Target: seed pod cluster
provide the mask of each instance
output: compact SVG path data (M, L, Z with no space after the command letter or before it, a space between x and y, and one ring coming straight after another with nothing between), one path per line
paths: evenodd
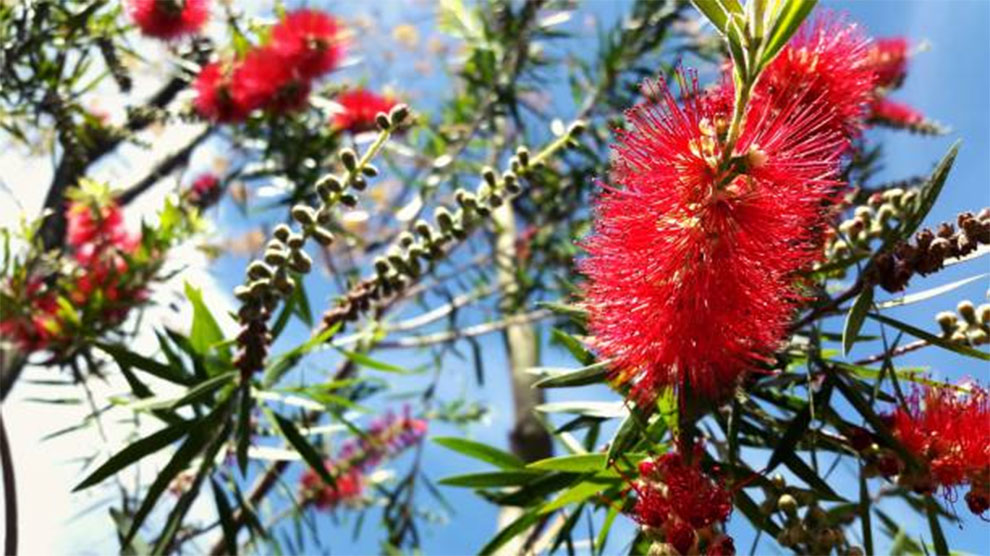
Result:
M260 260L252 261L246 269L246 283L235 288L234 294L242 304L238 314L242 329L238 337L239 350L234 363L246 377L263 366L271 336L268 332L267 321L281 299L288 298L293 292L297 284L293 274L303 275L311 271L313 261L303 248L310 237L325 248L333 243L334 235L327 225L331 222L333 207L340 203L350 207L357 203L357 197L348 189L363 190L367 185L367 179L378 175L378 171L366 159L360 159L352 149L344 148L337 154L346 172L341 176L329 174L318 181L315 186L318 202L316 207L301 203L291 207L290 214L298 228L296 232L287 223L276 226ZM387 117L390 125L382 131L386 138L389 129L396 129L408 116L408 108L399 104ZM367 307L367 299L362 304L359 298L356 308Z
M422 218L414 223L413 231L400 234L395 244L374 260L374 276L359 282L329 310L323 315L323 327L328 328L355 320L375 303L401 292L413 281L419 278L429 266L446 255L450 245L462 240L485 218L491 216L491 211L521 192L520 179L541 164L541 157L531 157L529 149L521 145L509 162L509 168L500 174L490 167L483 168L480 174L481 181L474 193L460 188L454 194L458 207L455 211L442 206L435 208L433 223ZM579 121L572 124L558 146L544 151L543 157L561 146L571 145L584 130L585 124ZM395 119L396 108L389 117Z
M947 259L964 257L974 252L981 246L990 245L990 208L985 208L976 215L970 212L961 213L957 218L958 230L950 223L942 223L935 232L929 229L923 229L915 235L913 242L900 242L892 251L877 255L868 278L890 292L903 291L913 274L927 275L942 269Z
M767 500L763 507L766 513L778 513L783 524L776 540L783 547L790 548L798 553L817 554L831 554L834 549L839 554L846 554L850 549L840 522L822 509L815 498L807 492L784 488L778 489L784 493L774 497L773 490L767 489ZM778 474L773 481L782 485L785 481Z
M895 187L871 195L866 204L855 208L853 217L841 222L838 228L827 248L827 253L830 259L842 259L854 255L870 254L870 242L875 239L883 239L911 214L911 210L920 193L918 187L906 190L899 187Z

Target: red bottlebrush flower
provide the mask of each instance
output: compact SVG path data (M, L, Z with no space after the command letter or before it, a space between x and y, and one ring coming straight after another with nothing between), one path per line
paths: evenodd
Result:
M196 178L187 191L187 200L194 206L204 208L216 203L219 199L222 192L219 179L214 174L203 174Z
M335 68L343 57L342 27L337 19L327 13L310 9L302 9L290 13L272 29L270 47L276 53L291 67L296 69L303 78L314 78Z
M344 504L352 503L360 499L363 490L364 478L358 470L349 470L335 475L336 466L333 461L328 460L324 463L327 469L335 479L335 485L327 485L320 475L310 468L303 473L300 480L300 489L305 500L320 509L332 509L343 503Z
M870 123L881 124L893 128L915 130L923 133L927 127L937 127L937 124L930 123L921 112L906 104L893 101L883 98L877 98L871 104Z
M874 73L874 83L875 87L887 89L899 87L906 75L908 56L908 42L904 37L875 38L869 50L867 64Z
M725 119L714 104L698 94L697 84L682 85L683 108L662 82L650 91L656 102L631 109L626 115L630 130L619 134L611 180L624 188L606 190L596 203L594 232L584 245L589 255L579 265L588 280L585 290L594 347L603 358L611 360L615 378L621 382L635 381L634 394L650 396L663 386L688 387L692 391L712 399L731 389L737 377L773 352L782 338L799 297L794 287L794 274L818 258L827 207L837 187L833 180L844 139L823 125L825 110L817 101L804 102L799 95L781 109L768 103L754 103L737 146L732 169L722 169L721 124Z
M143 34L156 38L170 40L186 35L197 33L205 23L209 15L209 0L131 0L129 7L130 15Z
M786 104L788 96L796 84L806 88L810 99L818 98L830 109L829 122L832 127L852 138L860 132L868 104L872 98L874 87L874 71L870 63L870 42L856 25L847 24L840 18L830 15L825 15L803 25L776 59L766 68L757 86L757 94L773 97Z
M72 202L66 210L67 230L66 242L70 247L77 248L90 243L120 242L127 235L123 225L123 214L118 204L114 203L99 207L83 202Z
M425 435L428 426L425 420L411 417L408 406L400 416L390 411L370 425L365 436L353 438L343 444L338 453L338 461L348 461L348 466L367 471L379 463L386 457L394 457L406 449L420 442Z
M688 554L694 546L698 538L696 531L723 523L727 520L732 508L731 496L721 481L709 475L699 468L698 461L702 453L700 445L695 445L693 452L693 461L687 461L681 453L671 452L654 460L640 463L640 479L636 483L637 500L635 508L635 519L642 525L654 530L663 532L665 541L681 554ZM733 550L731 538L727 542L722 538L716 539L722 548L716 549L715 543L708 544L708 553L732 554L724 550Z
M990 416L990 396L986 389L976 385L965 396L951 387L929 387L915 391L909 400L907 409L899 408L887 417L894 437L920 462L927 466L930 477L917 477L916 486L928 490L937 486L948 492L960 485L969 483L974 494L966 498L972 509L981 507L981 499L990 489Z
M231 89L230 69L219 62L214 62L202 67L193 85L197 95L194 104L200 115L205 118L215 122L234 122L243 120L250 110L241 105L234 96Z
M735 556L736 553L733 540L730 536L722 535L714 540L709 547L707 551L708 556Z
M273 113L281 114L297 110L305 106L310 89L309 81L302 77L274 51L269 48L261 48L250 51L233 71L231 81L231 96L245 113L263 107Z
M31 280L20 292L14 283L8 284L13 293L23 295L25 304L30 308L28 313L5 314L0 321L0 336L11 342L22 352L29 353L53 347L53 343L58 342L62 326L62 319L58 314L59 306L52 292L39 292L41 280Z
M397 103L393 98L386 96L382 96L364 89L357 89L341 93L336 99L337 103L341 105L342 111L333 116L332 123L334 127L353 133L358 133L376 129L376 117L378 113L383 112L387 114Z

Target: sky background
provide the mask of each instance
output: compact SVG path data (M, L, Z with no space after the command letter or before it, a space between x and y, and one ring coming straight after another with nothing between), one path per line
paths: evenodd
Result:
M963 139L961 152L947 184L926 225L953 219L958 212L990 206L990 3L980 0L876 1L822 2L825 7L843 12L875 36L906 35L914 45L924 41L929 48L912 59L907 83L893 96L952 128L952 133L942 138L917 137L904 132L872 131L869 135L885 143L887 169L881 178L898 179L928 172L955 139ZM78 419L85 408L44 405L28 400L33 397L58 397L54 391L21 383L3 409L13 441L22 503L22 535L25 554L92 554L112 552L116 546L102 500L110 493L66 494L77 481L79 447L105 444L99 435L71 435L42 443L38 439ZM350 67L334 75L333 79L367 82L371 87L400 89L418 111L435 109L446 82L443 70L448 58L423 56L423 47L435 27L429 2L405 3L381 0L377 2L313 3L359 22L371 20L378 29L394 30L397 25L412 23L420 35L417 48L405 52L395 40L385 48L359 40ZM511 402L501 339L494 335L482 341L487 378L484 388L476 387L470 362L445 368L439 395L450 397L462 395L491 407L486 426L475 426L467 433L474 439L506 448ZM423 543L426 554L470 554L493 536L496 509L467 490L444 488L444 493L456 511L446 525L424 530ZM0 153L0 215L5 225L12 222L20 208L34 215L51 173L45 161L26 159L22 153ZM230 304L227 292L241 276L244 258L229 256L210 263L190 250L183 259L193 270L184 277L206 290L216 313ZM355 516L342 515L339 526L326 514L317 517L325 547L342 554L377 552L378 532L373 514L366 518L363 536L353 544L349 539ZM892 311L891 315L935 331L933 315L966 298L978 304L987 300L986 278L932 300ZM902 365L929 365L934 376L947 379L973 377L988 382L990 367L940 350L904 357ZM965 526L946 530L952 548L975 554L990 554L990 528L971 518L961 502L958 507ZM587 1L565 28L584 36L593 32L593 20L610 23L627 7L626 1ZM424 469L434 479L483 469L482 464L427 444ZM94 170L104 178L129 184L147 165L134 148ZM976 262L955 266L926 279L913 279L910 291L919 291L990 270L990 259L983 257ZM245 221L226 203L211 213L217 229L227 234L247 229ZM582 399L617 400L615 395L601 387L551 392L551 401ZM728 524L739 552L748 552L753 532L743 517L735 514ZM606 553L623 551L634 532L630 519L618 519ZM927 526L918 518L893 505L890 509L912 534L927 535ZM543 352L545 366L577 366L561 349L550 347ZM164 153L194 130L190 127L173 130L155 140ZM573 109L563 86L550 85L550 97L560 99L562 119ZM216 164L217 150L209 147L196 155L193 166L202 169ZM849 470L841 467L833 480L840 492L853 493ZM107 451L117 449L125 427L107 426ZM318 274L306 285L316 301L329 294ZM164 191L144 198L137 210L151 211L160 201ZM162 308L159 316L181 325L189 318ZM455 429L435 426L430 435L463 434ZM780 553L770 542L760 544L758 554ZM307 373L330 366L330 359L314 361ZM298 341L306 331L296 326L289 340ZM853 357L875 352L866 345L853 352ZM122 391L113 381L102 388L106 393ZM396 353L387 358L402 361L410 354ZM162 462L150 459L146 474ZM112 113L117 107L109 100L102 103ZM32 378L44 378L44 372L32 369ZM423 492L421 504L433 504ZM878 548L883 552L887 543L878 539ZM401 459L393 466L401 470L405 461ZM187 183L196 170L181 178ZM485 315L468 315L480 321Z

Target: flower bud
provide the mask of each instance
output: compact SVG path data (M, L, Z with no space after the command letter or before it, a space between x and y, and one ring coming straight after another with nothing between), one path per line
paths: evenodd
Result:
M291 230L288 225L284 224L279 224L274 228L273 232L273 236L281 242L285 242L291 233Z
M574 138L578 137L583 134L587 127L587 124L582 120L576 120L570 124L567 133L570 137Z
M904 195L904 190L900 188L894 188L886 190L882 193L884 200L892 204L895 208L900 208L903 195Z
M321 201L326 204L331 202L332 198L332 192L329 187L326 183L317 183L315 187L316 192Z
M963 300L958 303L957 308L958 311L967 324L974 326L978 324L977 322L975 308L972 302L968 300Z
M233 293L236 298L241 301L246 301L251 298L251 292L249 287L243 285L239 285L234 288Z
M260 279L252 281L248 285L249 289L252 297L260 297L266 293L271 284L269 279Z
M328 230L324 228L320 227L315 227L312 231L312 235L320 245L324 246L328 246L332 244L334 240L333 234Z
M295 287L295 280L289 276L284 272L279 272L275 277L273 281L274 287L285 296L291 294Z
M936 320L943 332L946 336L950 335L956 330L957 324L957 314L951 311L941 311L936 316Z
M268 265L261 261L253 261L247 268L247 276L253 280L263 278L271 278L273 271Z
M982 304L976 310L979 322L984 325L990 325L990 304Z
M391 126L391 122L387 114L383 112L376 113L375 120L376 124L380 130L385 131L389 130Z
M350 183L355 190L362 191L366 189L368 184L367 180L362 176L355 176Z
M312 259L304 251L298 250L292 252L289 263L289 266L294 270L300 273L308 273L312 267Z
M357 156L353 149L349 148L343 148L338 154L342 164L349 171L354 171L357 166Z
M264 254L264 261L269 264L275 266L280 266L286 263L287 257L285 253L282 249L267 249Z
M286 242L290 249L296 250L302 248L305 243L305 239L303 235L299 234L291 234Z
M412 245L415 241L415 237L408 231L404 231L398 235L398 242L400 246L406 248Z
M508 171L503 173L502 178L505 187L508 192L512 194L516 194L521 191L521 187L518 181L517 176L513 173Z
M777 503L778 509L784 512L790 516L795 516L798 506L797 500L791 494L785 494L780 496Z
M374 260L374 265L376 272L379 276L384 276L388 275L391 270L391 266L387 260L383 257L376 257Z
M405 104L397 104L389 111L389 117L391 125L396 127L403 123L408 117L410 112L408 106Z
M428 241L432 240L433 234L433 229L428 222L422 219L416 221L414 228L418 234Z
M499 193L492 192L489 197L488 201L491 207L496 208L501 206L504 202L503 198Z
M359 200L357 196L349 192L343 193L340 197L340 202L348 207L353 207L357 206Z
M516 151L516 157L520 165L524 168L528 166L530 158L530 153L527 147L523 146L519 146Z
M332 192L339 193L344 190L344 184L339 178L332 174L328 174L321 179L318 185L324 185Z
M485 181L490 187L495 188L497 184L497 176L495 170L490 167L485 166L482 171L482 176Z
M444 207L438 207L435 211L435 218L441 230L448 233L454 224L453 218L449 211Z
M373 178L379 176L379 170L373 165L369 163L362 167L361 171L366 177Z
M301 204L296 204L291 210L291 217L305 227L315 224L316 220L316 216L315 212L311 207Z

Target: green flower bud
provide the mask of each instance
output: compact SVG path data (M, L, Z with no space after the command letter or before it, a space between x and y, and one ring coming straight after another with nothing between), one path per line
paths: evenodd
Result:
M292 234L286 241L286 242L290 249L295 250L302 248L305 243L305 237L300 234Z
M349 193L343 193L340 197L341 203L348 207L353 207L357 206L359 200L357 196L353 194L348 192Z
M312 231L312 235L320 245L324 246L328 246L332 244L334 240L333 234L328 230L324 228L320 227L315 227Z
M333 193L328 185L321 182L316 184L315 189L321 201L326 204L331 202Z
M374 266L377 274L381 276L387 276L392 269L388 261L383 257L376 257L374 260Z
M777 503L778 509L784 512L790 516L796 515L798 504L796 499L791 494L784 494L779 497Z
M977 313L979 322L984 325L990 325L990 304L981 304L977 309Z
M316 216L315 212L311 207L301 204L296 204L291 210L291 217L305 227L313 225L316 221Z
M289 263L289 266L296 271L304 274L309 272L312 267L312 259L304 251L298 250L292 252Z
M269 264L275 266L280 266L286 263L287 257L283 249L267 249L264 254L264 261Z
M366 164L361 170L364 175L370 178L378 177L379 173L378 168L371 164Z
M357 166L357 156L353 149L349 148L342 148L338 154L342 164L349 171L354 171Z
M376 124L380 130L385 131L389 130L391 126L391 122L387 114L383 112L376 113L375 120Z
M434 235L432 226L425 220L420 219L415 222L414 228L418 234L428 241L430 241Z
M261 261L253 261L247 268L247 276L253 280L263 278L271 278L273 271L268 265Z
M453 217L445 207L438 207L435 211L435 218L441 230L447 232L453 227L454 223Z
M497 185L497 176L495 170L487 166L483 168L481 173L483 178L488 185L493 188Z
M956 331L958 319L956 313L949 311L941 311L936 316L936 320L943 332L943 334L947 336Z
M415 242L415 238L411 232L404 231L399 234L398 238L398 242L400 246L405 247L409 247Z
M389 113L389 119L392 126L397 127L403 123L408 117L410 112L408 106L404 104L398 104L392 108Z
M285 296L291 294L295 287L295 280L289 276L284 272L280 272L275 277L273 281L274 287Z
M519 163L523 167L528 167L530 158L530 153L527 147L523 146L519 146L516 151L516 157Z
M504 186L509 193L514 194L518 194L522 189L515 174L511 172L505 172L502 176Z
M265 294L268 290L271 284L270 279L259 279L253 281L248 284L249 289L252 297L260 297Z
M326 188L335 193L341 193L344 189L344 185L342 181L336 176L332 174L328 174L321 179L318 185L325 184Z
M291 233L291 230L288 225L284 224L279 224L274 228L273 232L273 236L281 242L285 242Z
M582 120L576 120L570 124L567 133L571 138L575 138L583 134L587 128L587 124Z
M502 196L498 193L492 192L489 197L488 201L491 207L497 208L503 204L504 200Z
M325 225L329 223L332 219L332 215L331 210L329 205L324 205L321 209L317 211L317 223L320 225Z
M236 298L241 301L246 301L251 298L251 289L243 285L239 285L234 288L233 292L235 297Z
M350 181L351 185L355 190L362 191L366 189L368 184L367 180L362 176L356 176Z

